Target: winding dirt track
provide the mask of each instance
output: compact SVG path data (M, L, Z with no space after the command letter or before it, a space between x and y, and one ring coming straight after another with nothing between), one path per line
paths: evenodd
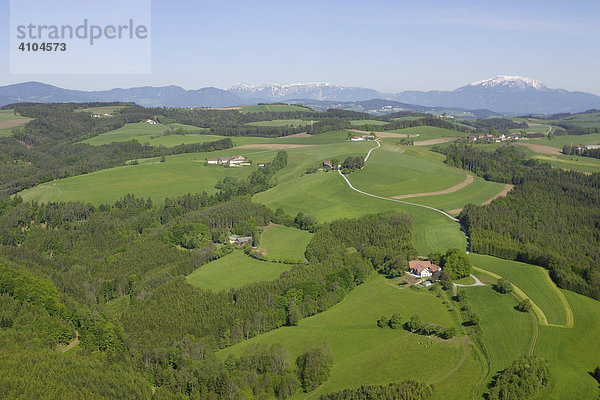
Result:
M518 145L527 147L537 153L545 154L549 154L556 155L561 154L561 152L559 148L543 145L532 143L520 142L515 143Z
M272 144L248 144L235 147L238 149L259 149L278 150L293 149L295 148L312 147L316 145L287 144L270 143Z
M436 195L440 195L452 193L457 191L467 186L472 183L474 179L473 175L467 174L466 179L462 182L456 185L446 189L438 191L421 193L400 195L394 196L391 198L398 199L411 198L418 197L422 197Z

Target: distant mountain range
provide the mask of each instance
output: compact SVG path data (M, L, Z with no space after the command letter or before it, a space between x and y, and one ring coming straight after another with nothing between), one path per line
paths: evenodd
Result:
M320 104L345 103L344 107L348 108L348 103L357 103L375 99L387 101L389 106L414 111L427 107L437 109L482 110L505 114L549 114L563 112L578 112L600 107L600 96L589 93L549 88L537 80L518 76L498 76L494 78L475 82L451 91L406 91L398 93L383 93L372 89L356 87L345 87L328 83L307 83L250 85L241 83L227 90L211 87L207 87L196 90L187 90L177 86L153 87L149 86L124 89L119 88L103 91L84 91L64 89L58 87L37 82L28 82L0 87L0 105L18 102L89 102L93 101L106 102L111 101L134 102L143 106L194 107L221 107L268 102L291 102Z

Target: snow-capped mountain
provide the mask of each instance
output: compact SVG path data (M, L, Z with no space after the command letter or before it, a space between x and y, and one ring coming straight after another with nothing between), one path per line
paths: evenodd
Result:
M367 100L384 96L383 94L371 89L352 87L345 87L329 83L321 82L315 82L311 83L271 84L251 85L243 83L236 85L229 89L230 92L243 98L252 99L265 99L271 101L281 101L293 99L307 99L323 101L354 101Z
M494 78L486 79L471 83L469 86L477 86L485 88L491 88L502 87L524 89L547 89L547 87L541 82L537 80L521 76L511 76L499 75Z
M501 113L524 114L532 113L549 114L563 112L578 112L600 107L600 96L583 92L573 92L562 89L552 89L537 80L520 76L507 76L501 75L494 78L477 81L451 91L441 91L423 92L415 91L396 93L393 98L399 101L426 106L436 106L459 107L471 109L487 109Z
M86 91L70 90L36 82L28 82L0 87L0 105L23 101L54 102L131 101L144 106L198 107L204 106L217 107L284 101L306 103L311 101L336 104L335 102L360 102L377 99L427 107L447 107L474 110L485 109L508 114L527 114L532 113L549 114L561 112L579 112L594 108L600 108L600 96L583 92L573 92L562 89L552 89L537 80L520 76L503 76L477 81L451 91L406 91L398 93L382 93L372 89L356 87L346 87L329 83L264 84L260 85L239 84L227 90L209 87L193 90L187 90L177 86L127 88L102 91Z

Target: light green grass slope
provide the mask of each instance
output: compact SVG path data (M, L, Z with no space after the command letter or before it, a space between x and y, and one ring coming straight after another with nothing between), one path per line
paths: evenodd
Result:
M376 321L383 315L390 316L395 312L399 312L405 322L414 313L421 312L423 320L449 327L454 326L460 331L447 307L437 298L427 291L415 289L402 290L389 285L385 279L374 274L367 282L354 290L340 303L323 313L304 319L295 327L284 327L243 342L220 352L219 356L224 358L229 354L239 355L248 346L255 344L268 344L281 343L290 351L292 364L296 357L313 344L327 342L335 356L330 379L315 392L297 398L307 398L349 387L355 387L365 384L384 384L406 378L416 378L431 383L443 378L456 367L460 365L468 346L460 339L445 341L413 334L401 329L377 328ZM444 380L445 388L445 398L463 398L469 390L473 377L479 374L479 365L474 362L467 362L453 375Z
M247 284L255 282L273 280L279 277L281 273L290 269L291 265L287 264L264 261L257 260L245 254L241 250L237 250L232 253L213 261L198 268L186 277L187 282L194 286L205 289L210 289L216 291L227 290L231 288L238 288Z
M304 252L313 235L309 232L281 225L272 225L263 233L261 241L261 246L266 252L266 258L272 260L279 260L297 262L305 262Z
M140 122L136 123L131 123L112 131L106 132L94 137L83 141L83 143L87 143L93 145L100 145L115 142L122 142L135 139L141 143L148 141L153 135L159 135L168 130L165 126L158 124L153 125L145 122Z

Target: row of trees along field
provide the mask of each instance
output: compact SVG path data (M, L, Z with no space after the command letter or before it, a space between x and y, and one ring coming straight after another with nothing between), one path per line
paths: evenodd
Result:
M587 175L578 172L553 169L550 165L526 159L524 155L513 146L504 146L491 153L465 145L452 145L442 151L447 155L446 161L449 165L461 167L487 179L517 184L505 198L500 198L485 206L467 205L458 217L470 236L472 251L543 266L548 269L553 280L562 287L600 300L600 208L600 174Z
M223 189L215 195L199 194L167 199L164 205L155 205L151 200L127 196L112 205L93 206L81 203L22 204L18 198L0 202L0 322L0 351L10 371L0 377L2 390L9 397L61 397L61 393L93 398L113 398L127 392L139 398L150 398L150 385L161 398L234 398L243 392L285 398L299 390L308 390L321 383L311 371L315 357L309 357L275 372L268 368L249 366L244 357L223 363L216 358L214 351L284 325L294 325L302 318L328 309L365 280L370 271L402 268L411 252L410 219L407 215L390 213L334 222L320 226L307 222L305 216L291 217L250 202L248 195L267 188L275 171L286 165L287 155L281 151L273 161L244 181L222 183ZM235 290L216 292L194 288L185 282L185 275L226 252L215 247L231 232L247 235L272 221L287 221L317 231L307 250L308 264L297 265L274 281L254 283ZM79 340L76 362L67 362L69 355L58 354L55 348L72 340ZM34 379L34 374L45 368L52 373L47 380ZM83 375L81 380L71 378L74 366Z
M578 145L570 145L568 144L563 146L562 153L568 155L576 155L580 156L596 158L600 158L600 148L589 149L585 149L584 146Z

